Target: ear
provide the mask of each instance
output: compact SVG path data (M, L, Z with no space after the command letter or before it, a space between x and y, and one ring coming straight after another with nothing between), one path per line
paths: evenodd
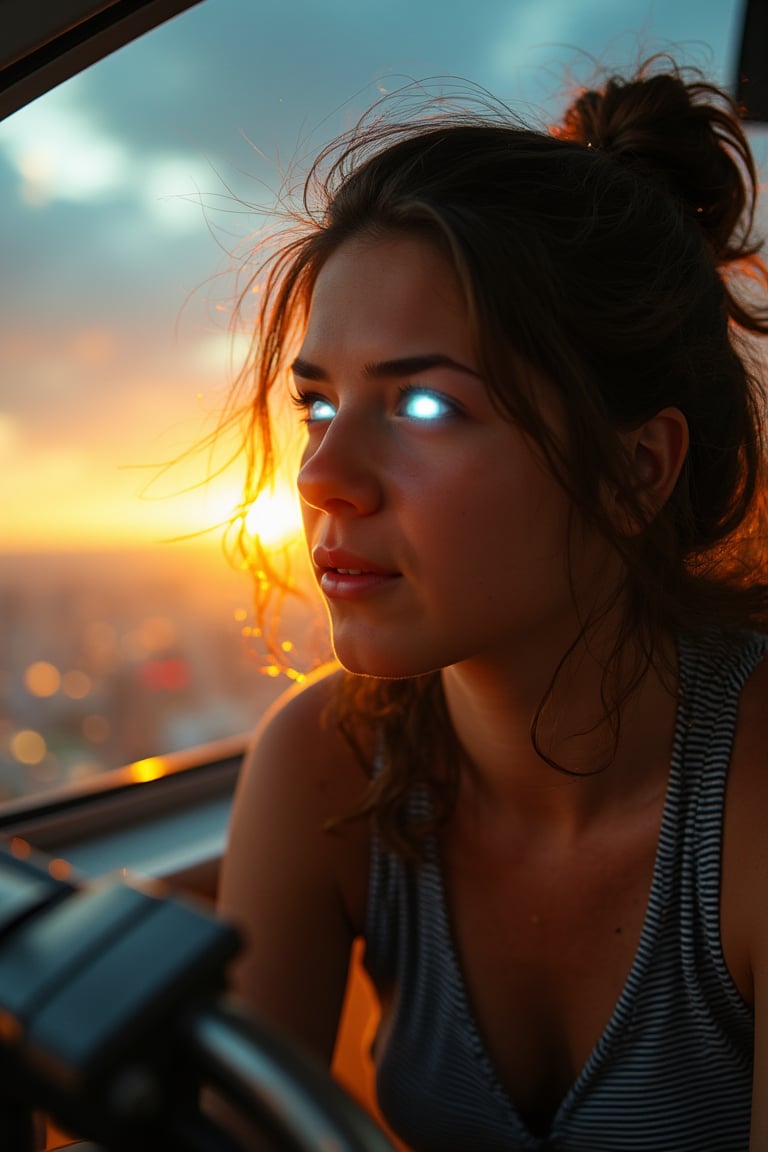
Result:
M646 515L646 523L652 521L666 503L673 492L688 453L689 435L686 417L678 408L670 407L662 410L639 426L622 435L627 452L636 495ZM627 516L624 525L626 532L636 534L643 527Z

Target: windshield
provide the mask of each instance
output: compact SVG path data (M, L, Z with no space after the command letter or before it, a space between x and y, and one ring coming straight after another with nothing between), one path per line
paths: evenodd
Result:
M735 78L742 5L714 0L483 0L470 4L294 0L265 6L249 0L208 0L44 96L0 125L3 277L0 316L0 443L5 467L0 562L0 612L5 640L0 658L0 800L87 778L106 769L247 730L287 680L264 655L253 617L250 576L229 564L222 553L223 526L238 503L242 469L223 441L212 453L190 451L215 428L249 338L230 329L238 266L254 232L268 224L268 209L287 172L301 173L312 155L378 98L412 80L429 81L431 92L471 81L504 100L532 124L547 125L573 89L601 67L620 68L665 49L726 85ZM285 617L286 661L296 675L326 655L322 616L300 604ZM299 529L296 501L289 484L255 512L251 526L269 550L293 546Z

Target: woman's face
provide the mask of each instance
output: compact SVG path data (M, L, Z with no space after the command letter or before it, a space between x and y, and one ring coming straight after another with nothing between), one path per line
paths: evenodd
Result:
M413 676L463 662L524 665L527 654L550 645L559 656L579 629L573 594L583 588L593 595L605 550L576 528L570 583L567 560L571 502L550 473L536 447L492 405L481 375L454 269L437 248L419 237L397 235L346 241L323 267L316 282L305 339L294 367L295 387L307 425L307 441L298 480L308 547L330 617L334 651L349 671L387 677Z

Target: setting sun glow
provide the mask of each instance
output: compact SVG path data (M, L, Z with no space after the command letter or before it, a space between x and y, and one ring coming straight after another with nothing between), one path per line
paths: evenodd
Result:
M272 491L266 490L262 492L245 516L246 527L251 534L258 537L264 548L284 548L296 541L301 531L301 513L297 495L286 486L278 486Z

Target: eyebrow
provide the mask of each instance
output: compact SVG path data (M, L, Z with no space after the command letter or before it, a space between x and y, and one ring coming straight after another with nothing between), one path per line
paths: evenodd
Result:
M474 370L446 355L440 354L426 354L415 356L393 359L372 363L367 363L364 367L364 376L369 379L396 378L404 378L437 368L448 368L481 379L480 374ZM319 382L327 382L329 378L328 373L322 368L298 356L291 367L294 374L304 379Z

